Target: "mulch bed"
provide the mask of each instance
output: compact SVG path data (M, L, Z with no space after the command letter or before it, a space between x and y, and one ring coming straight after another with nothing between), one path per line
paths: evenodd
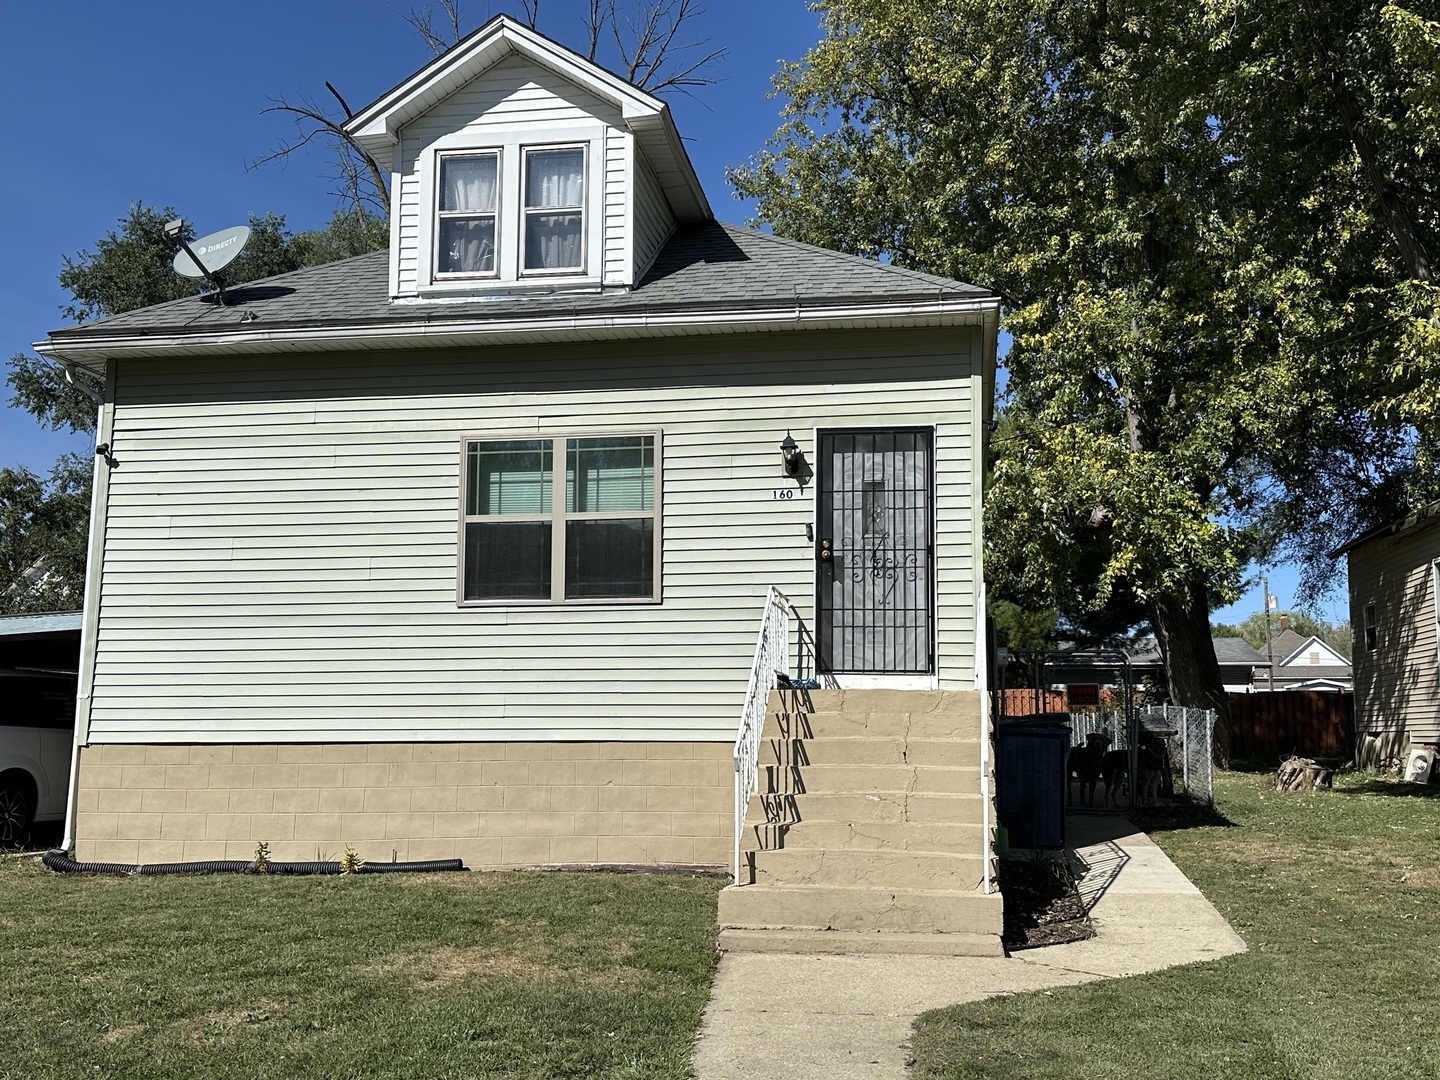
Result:
M1057 854L1053 859L1014 858L1001 860L999 864L999 884L1004 900L1003 943L1008 952L1086 939L1096 935L1084 904L1076 889L1074 879Z

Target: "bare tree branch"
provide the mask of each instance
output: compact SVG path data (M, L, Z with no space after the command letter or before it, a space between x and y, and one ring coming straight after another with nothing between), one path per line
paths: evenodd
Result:
M521 7L525 14L526 21L530 29L535 30L537 26L539 14L539 6L540 0L520 0Z
M423 7L412 9L404 18L421 37L436 56L443 54L461 38L461 0L435 0ZM449 26L444 32L435 29L436 4Z
M596 62L600 38L607 20L613 17L614 9L613 1L607 5L601 0L589 0L588 10L585 18L588 40L586 58L592 62Z
M677 43L683 26L704 12L694 0L648 0L637 19L626 19L623 31L617 9L617 0L607 0L609 21L625 77L634 85L651 93L673 90L689 93L690 88L716 83L716 78L701 73L703 69L727 55L728 50L721 48L711 50L697 57L681 55L706 47L708 39Z
M380 206L382 215L388 213L389 195L388 183L384 171L366 149L344 130L343 123L329 115L311 99L303 99L299 105L282 99L271 99L275 103L261 113L279 112L291 115L299 134L294 139L281 143L275 150L252 161L247 167L252 169L287 157L318 137L323 137L335 147L337 163L342 179L347 177L364 178L373 190L351 198L349 193L360 188L345 181L345 197L357 211L367 206ZM339 102L348 119L351 113L343 98L327 81L326 86Z

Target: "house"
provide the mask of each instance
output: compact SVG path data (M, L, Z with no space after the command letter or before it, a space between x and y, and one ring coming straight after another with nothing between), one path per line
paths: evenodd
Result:
M1137 685L1146 680L1160 687L1165 684L1163 659L1156 638L1146 637L1130 645L1111 650L1089 648L1058 653L1047 661L1045 674L1048 684L1055 688L1076 684L1121 685L1127 661L1131 680ZM1212 641L1225 690L1230 693L1245 693L1255 689L1262 677L1255 669L1266 665L1266 658L1240 637L1213 637Z
M984 442L991 415L999 299L990 291L717 223L664 103L502 15L351 118L347 129L391 171L390 250L227 290L227 303L192 297L54 332L38 351L104 376L76 735L80 766L71 833L80 859L132 862L249 857L262 840L279 860L355 848L367 860L461 857L471 867L610 864L734 866L741 899L725 901L731 926L765 929L949 931L998 941L998 897L989 889L993 817L985 736L981 503ZM855 881L887 861L851 835L864 814L895 858L898 887L927 893L876 911ZM777 674L822 676L827 690L776 692ZM928 783L936 798L904 803Z
M1359 536L1332 554L1348 556L1351 625L1356 635L1353 656L1356 721L1356 761L1363 766L1384 765L1406 756L1410 749L1440 743L1440 657L1437 653L1437 593L1440 583L1440 502L1433 502L1400 519Z
M1271 639L1270 650L1274 657L1273 687L1267 671L1257 668L1254 676L1258 689L1293 690L1346 691L1354 689L1351 662L1317 635L1301 636L1290 626L1288 616L1282 615L1280 619L1280 632Z

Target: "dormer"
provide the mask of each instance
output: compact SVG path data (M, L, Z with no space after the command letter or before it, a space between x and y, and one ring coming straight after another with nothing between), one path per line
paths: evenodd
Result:
M713 220L710 208L665 103L504 15L497 16L348 121L345 128L391 175L390 297L399 300L440 300L526 292L631 287L639 280L677 225Z

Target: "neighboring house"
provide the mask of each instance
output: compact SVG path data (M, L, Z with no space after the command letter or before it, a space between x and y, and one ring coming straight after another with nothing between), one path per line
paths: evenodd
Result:
M1242 638L1236 637L1212 638L1225 689L1228 693L1248 693L1263 687L1269 667L1266 657Z
M1353 673L1351 664L1346 658L1317 636L1304 637L1289 627L1287 616L1280 616L1281 631L1271 639L1270 648L1275 659L1273 690L1350 691L1353 687ZM1256 667L1255 682L1257 689L1270 690L1272 686L1267 669Z
M919 746L895 756L911 713L964 716L935 728L966 743L952 756L935 740L944 823L968 862L933 862L921 881L974 891L988 881L991 826L983 713L982 461L991 412L999 299L987 290L716 223L665 104L501 15L353 117L346 128L392 172L391 250L231 289L228 306L194 297L54 332L40 352L104 376L100 434L114 460L98 462L76 737L81 753L74 836L80 860L151 861L249 856L261 840L282 860L354 847L365 859L460 857L473 867L602 863L725 865L735 860L737 767L744 812L760 729L732 756L753 666L759 675L752 719L762 722L775 667L798 673L793 637L786 656L757 658L757 628L798 616L835 691L786 708L803 713L751 808L771 830L745 829L744 880L825 886L808 866L840 843L854 814L877 814L915 788ZM790 750L828 714L851 714L839 770L818 763L803 787ZM778 914L729 915L735 925L848 927L842 904L809 924L794 903ZM806 826L783 816L825 783L846 798L808 805ZM914 846L922 820L892 821L884 846ZM776 851L787 833L810 837L811 854ZM928 917L919 898L908 929L954 929ZM994 946L998 897L976 907Z
M1085 649L1059 653L1047 663L1046 677L1050 685L1058 688L1073 683L1097 683L1107 686L1119 685L1122 680L1123 658L1128 659L1131 678L1137 684L1144 678L1163 686L1165 681L1163 661L1158 644L1154 638L1144 638L1134 644L1115 650ZM1254 691L1262 677L1258 672L1252 677L1252 670L1266 663L1265 658L1240 637L1211 638L1225 690L1234 694Z
M1404 757L1409 747L1440 744L1440 656L1437 651L1437 596L1440 586L1440 503L1435 501L1392 523L1358 537L1333 553L1348 555L1351 624L1356 633L1353 658L1357 740L1356 759L1360 765L1385 764Z

